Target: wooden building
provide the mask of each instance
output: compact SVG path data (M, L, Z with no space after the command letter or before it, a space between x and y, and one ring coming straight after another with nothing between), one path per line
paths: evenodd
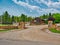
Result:
M33 25L37 25L44 24L45 21L44 20L39 18L40 17L37 17L31 21L30 24Z

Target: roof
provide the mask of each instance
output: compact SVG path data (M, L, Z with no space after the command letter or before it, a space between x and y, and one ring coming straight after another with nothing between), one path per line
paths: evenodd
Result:
M55 19L56 18L50 17L49 16L48 21L54 21Z
M34 18L37 19L41 19L38 17Z
M32 22L36 21L37 22L46 21L38 17L34 18L36 19L31 20Z
M41 20L43 20L38 17L37 17L33 20L37 20L35 21L40 22Z

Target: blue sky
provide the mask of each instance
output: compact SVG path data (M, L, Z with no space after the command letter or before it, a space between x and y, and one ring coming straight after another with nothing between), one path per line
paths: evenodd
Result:
M0 15L2 15L5 11L9 11L7 12L11 15L17 15L15 16L19 15L18 16L22 14L22 13L27 15L30 16L39 16L43 14L46 14L51 12L52 13L60 13L60 0L0 0Z

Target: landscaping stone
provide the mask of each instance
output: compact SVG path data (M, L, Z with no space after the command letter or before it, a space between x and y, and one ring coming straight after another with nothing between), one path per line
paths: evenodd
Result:
M18 26L18 29L25 29L25 22L20 22Z

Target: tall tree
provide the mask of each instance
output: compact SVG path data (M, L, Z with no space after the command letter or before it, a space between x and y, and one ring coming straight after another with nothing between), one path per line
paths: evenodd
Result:
M27 19L29 23L32 19L32 17L29 17Z
M26 22L27 16L23 14L21 14L21 21Z
M6 23L10 23L10 16L6 10L5 12L2 16L3 23L8 24Z
M54 13L53 16L55 18L55 22L58 23L60 23L60 14L58 13Z
M49 17L53 16L51 15L53 14L49 13Z
M43 19L47 18L46 17L44 13L43 15Z
M15 22L14 16L12 16L12 23Z

